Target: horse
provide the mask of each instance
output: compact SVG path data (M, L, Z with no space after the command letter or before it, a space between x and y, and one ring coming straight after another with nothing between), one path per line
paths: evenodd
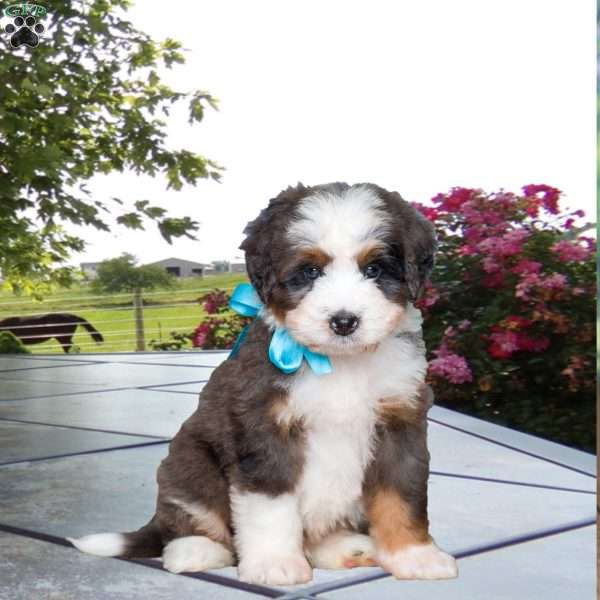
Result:
M0 321L0 331L9 331L19 339L25 345L39 344L49 340L55 338L65 353L69 352L73 346L72 339L78 325L82 325L90 334L95 342L100 343L104 341L102 334L93 327L85 318L69 313L49 313L45 314L17 317L9 317Z

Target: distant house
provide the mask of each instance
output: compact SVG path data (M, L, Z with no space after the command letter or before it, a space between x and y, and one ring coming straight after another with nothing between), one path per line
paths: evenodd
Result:
M169 258L163 260L157 261L149 264L149 265L162 267L169 273L177 277L191 277L193 276L204 277L205 271L210 265L199 263L178 258Z
M89 279L93 279L97 277L97 269L100 262L80 262L80 268L84 275Z

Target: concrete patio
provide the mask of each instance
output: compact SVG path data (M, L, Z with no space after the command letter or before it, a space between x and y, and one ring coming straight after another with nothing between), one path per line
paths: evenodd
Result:
M0 600L192 599L317 598L321 600L362 599L544 600L549 597L590 600L596 597L596 457L437 407L431 409L429 442L432 458L430 484L430 514L433 534L440 546L459 558L459 579L445 582L400 582L376 568L316 572L312 583L291 588L262 587L238 582L234 568L205 573L174 575L163 571L159 561L96 558L79 553L64 539L92 532L128 530L141 526L154 511L156 467L167 451L168 442L197 404L197 394L212 371L228 354L220 352L112 354L60 356L0 356Z

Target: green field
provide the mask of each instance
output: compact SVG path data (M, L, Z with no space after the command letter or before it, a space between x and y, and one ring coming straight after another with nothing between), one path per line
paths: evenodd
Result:
M76 314L88 320L104 337L105 341L100 344L95 344L85 329L79 326L73 340L79 352L126 352L135 350L135 327L132 294L118 294L97 296L85 284L47 296L43 301L33 301L25 297L16 297L8 293L0 293L0 320L10 316L19 316L52 312L63 312ZM246 273L210 275L203 278L188 278L180 280L177 288L172 290L158 290L144 294L144 327L147 350L151 349L147 343L151 340L168 340L170 331L190 332L203 320L205 314L197 299L215 288L231 291L238 283L247 281ZM54 339L43 343L27 346L32 353L64 353L61 347Z

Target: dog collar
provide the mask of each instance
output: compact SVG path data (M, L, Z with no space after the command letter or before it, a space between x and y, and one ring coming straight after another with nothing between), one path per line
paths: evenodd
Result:
M314 352L296 341L285 328L277 326L271 339L268 353L270 361L279 369L286 374L295 373L300 367L304 359L315 374L321 375L331 373L332 367L330 359L325 355ZM264 307L256 291L252 285L247 283L242 283L237 286L230 300L230 307L241 315L248 317L256 317ZM231 353L231 357L236 355L246 335L246 328L238 338Z

